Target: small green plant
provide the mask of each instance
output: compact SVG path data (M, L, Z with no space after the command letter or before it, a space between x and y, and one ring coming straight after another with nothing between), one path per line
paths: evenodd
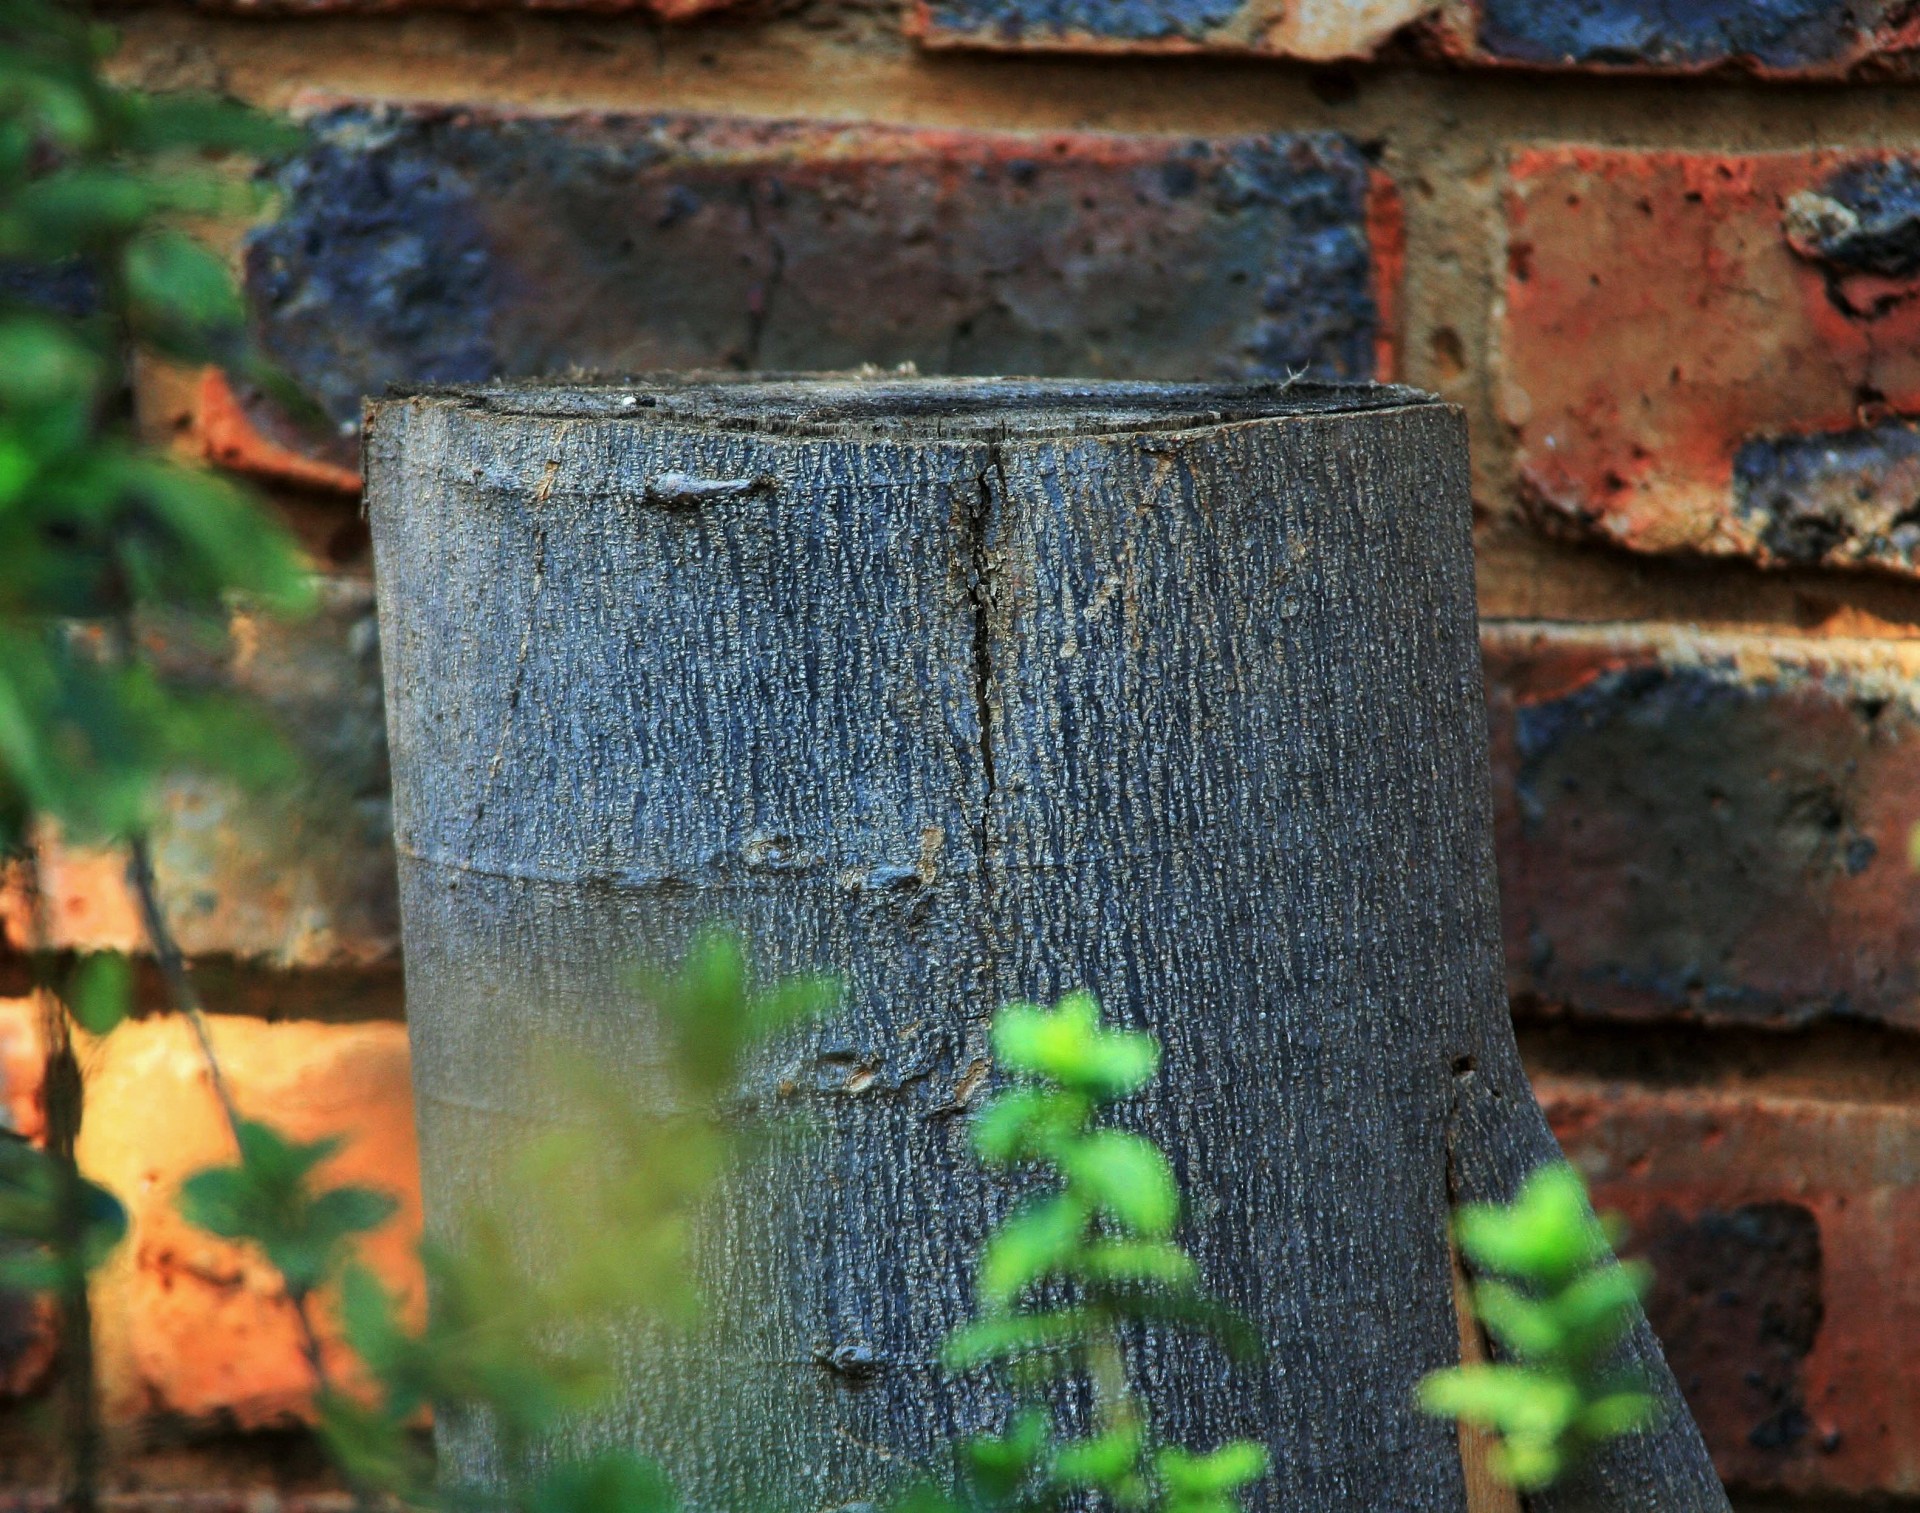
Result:
M1041 1513L1093 1495L1102 1507L1158 1513L1229 1513L1266 1468L1266 1451L1257 1443L1239 1440L1205 1453L1159 1444L1128 1380L1122 1349L1123 1330L1139 1321L1198 1328L1245 1355L1257 1348L1244 1324L1205 1293L1192 1259L1173 1236L1181 1209L1178 1184L1166 1156L1147 1138L1096 1124L1101 1111L1144 1086L1158 1070L1159 1046L1149 1035L1104 1028L1093 995L1076 992L1053 1007L1010 1005L994 1019L993 1043L998 1063L1022 1080L983 1109L974 1128L975 1149L990 1166L1035 1169L1052 1189L1027 1201L991 1234L977 1268L978 1318L948 1341L944 1360L952 1370L998 1367L1007 1371L1022 1401L1005 1433L976 1439L962 1448L958 1502L924 1490L908 1504L917 1513L948 1507ZM1092 1389L1090 1434L1066 1435L1045 1397L1047 1385L1063 1377L1081 1377Z
M1421 1382L1418 1401L1429 1412L1484 1427L1498 1435L1493 1468L1517 1489L1548 1487L1599 1445L1651 1423L1657 1404L1638 1379L1615 1369L1613 1358L1634 1321L1651 1273L1643 1262L1615 1260L1609 1228L1592 1213L1583 1181L1570 1165L1556 1162L1529 1176L1511 1206L1469 1205L1456 1215L1455 1232L1461 1252L1479 1275L1472 1292L1474 1312L1508 1360L1448 1368Z
M380 1196L353 1188L317 1189L309 1179L328 1147L291 1145L258 1125L245 1124L239 1162L191 1177L181 1195L187 1218L222 1235L251 1243L282 1272L290 1298L336 1288L342 1335L358 1366L344 1383L328 1377L313 1346L323 1438L355 1490L421 1508L481 1505L540 1513L647 1513L675 1506L667 1476L644 1454L610 1451L582 1460L544 1456L541 1441L570 1417L591 1411L615 1389L614 1332L640 1318L684 1324L697 1310L689 1253L696 1207L753 1136L723 1117L722 1105L751 1049L792 1024L827 1013L839 994L832 979L800 976L754 992L739 937L715 928L698 936L677 974L642 981L667 1035L666 1076L678 1116L636 1110L629 1089L590 1064L565 1060L554 1078L570 1115L503 1170L495 1203L465 1215L454 1235L423 1245L431 1301L424 1324L415 1327L373 1274L350 1259L346 1241L382 1223L390 1210ZM417 1425L428 1406L489 1419L499 1448L497 1485L439 1487Z

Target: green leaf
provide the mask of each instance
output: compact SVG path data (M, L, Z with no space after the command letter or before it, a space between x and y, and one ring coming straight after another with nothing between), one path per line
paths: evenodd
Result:
M654 1000L672 1040L678 1074L702 1099L712 1098L733 1085L741 1056L751 1036L745 944L734 931L712 924L695 936L677 974L670 977L641 973L642 989Z
M105 1261L127 1233L127 1212L111 1192L81 1175L76 1169L16 1136L0 1133L0 1234L15 1243L0 1251L0 1286L36 1293L67 1287L72 1266L88 1273Z
M123 280L139 336L165 354L187 361L213 361L230 355L246 313L227 265L195 240L179 232L162 228L148 230L128 243L123 258Z
M1062 1128L1063 1096L1053 1090L1030 1088L1011 1090L992 1099L976 1114L971 1131L975 1152L990 1164L1007 1164L1039 1157L1054 1150L1057 1136L1071 1132L1071 1127ZM1073 1121L1074 1127L1084 1119L1085 1103L1077 1105L1081 1118Z
M315 1237L323 1244L331 1244L381 1227L398 1211L398 1201L389 1194L365 1187L341 1187L328 1190L313 1198L309 1208L309 1222Z
M1461 1419L1505 1432L1556 1435L1574 1422L1580 1411L1577 1388L1569 1380L1556 1374L1514 1365L1478 1363L1435 1372L1422 1380L1416 1394L1420 1407L1437 1416Z
M1099 1326L1099 1318L1085 1309L1062 1309L1044 1313L995 1316L974 1321L951 1334L942 1349L941 1360L950 1370L966 1370L997 1361L1002 1361L1037 1352L1058 1350L1085 1341Z
M820 1022L832 1016L841 1002L844 990L840 979L830 974L803 974L786 978L752 1000L748 1027L754 1039L765 1039L797 1025Z
M695 935L677 973L667 975L645 970L634 974L635 987L656 1006L674 1049L674 1071L697 1102L707 1103L731 1089L738 1077L743 1056L752 1047L797 1024L826 1018L837 1007L843 990L837 977L816 974L792 976L758 992L750 992L746 944L737 932L723 925L709 924Z
M1561 1348L1585 1361L1594 1361L1608 1354L1638 1320L1638 1305L1651 1283L1651 1270L1644 1262L1604 1263L1566 1286L1553 1300L1553 1311L1563 1336Z
M1571 1166L1563 1162L1542 1166L1525 1181L1511 1207L1471 1205L1460 1210L1455 1227L1464 1254L1479 1267L1554 1287L1612 1256L1605 1233L1591 1212L1583 1182Z
M1558 1480L1567 1463L1567 1457L1555 1441L1527 1436L1510 1436L1496 1446L1490 1458L1492 1469L1520 1491L1535 1491L1549 1486Z
M130 234L160 206L158 196L144 178L115 168L83 166L58 170L30 181L14 193L0 218L0 254L45 262L86 252L114 238Z
M1157 1284L1143 1286L1109 1282L1100 1288L1101 1302L1114 1316L1175 1326L1210 1338L1236 1361L1257 1361L1265 1355L1265 1341L1246 1319L1229 1306L1196 1290L1171 1288Z
M1083 1240L1088 1214L1084 1206L1070 1195L1063 1195L1029 1206L1006 1221L989 1238L980 1261L978 1287L982 1304L991 1311L1003 1308L1030 1285L1057 1271L1077 1252Z
M180 148L241 152L256 157L294 152L305 141L305 133L291 122L226 99L196 94L129 94L123 97L128 108L127 145L138 151L152 152Z
M1589 1402L1579 1416L1578 1427L1587 1438L1599 1442L1635 1432L1653 1424L1658 1417L1659 1401L1646 1391L1622 1390L1609 1393Z
M67 1008L76 1022L91 1035L107 1035L123 1021L131 1009L133 980L132 969L126 957L113 951L83 956L69 974L64 997Z
M1552 1305L1530 1298L1505 1283L1491 1280L1477 1283L1473 1292L1476 1315L1502 1346L1525 1361L1552 1361L1557 1357L1566 1338L1566 1332Z
M990 1506L1008 1501L1036 1473L1049 1448L1050 1433L1046 1415L1034 1409L1016 1415L1005 1434L973 1437L963 1445L961 1455L966 1478L983 1496Z
M994 1017L993 1037L996 1054L1009 1067L1109 1100L1135 1091L1151 1079L1158 1067L1159 1047L1150 1035L1101 1029L1098 1006L1092 994L1081 992L1064 996L1051 1012L1031 1005L1011 1005Z
M20 409L91 399L104 380L104 365L98 354L65 323L39 314L19 314L0 319L0 405ZM4 469L0 469L0 503L16 495Z
M1068 1487L1108 1488L1135 1470L1145 1447L1144 1427L1130 1415L1129 1420L1100 1435L1063 1443L1056 1449L1051 1470L1054 1478Z
M1158 1237L1171 1233L1180 1211L1179 1189L1170 1162L1154 1142L1122 1131L1103 1130L1093 1132L1063 1149L1058 1162L1069 1181L1078 1185L1099 1209L1143 1235Z
M316 1404L319 1433L329 1455L351 1485L383 1493L403 1503L422 1503L433 1489L433 1460L416 1438L404 1417L393 1413L382 1403L366 1404L338 1391L322 1394Z
M203 600L211 604L230 593L245 594L276 614L299 614L311 609L316 597L314 582L296 542L256 506L251 494L209 470L155 457L129 456L119 465L115 477L130 499L137 501L168 534L166 550L145 572L147 591L157 596Z
M1179 1245L1163 1241L1119 1240L1094 1242L1084 1247L1066 1270L1069 1274L1093 1281L1116 1283L1133 1283L1162 1287L1190 1288L1198 1283L1196 1264Z
M385 1381L401 1368L408 1342L393 1299L379 1278L360 1262L348 1262L342 1269L339 1284L337 1311L342 1337L369 1370Z
M1253 1483L1266 1474L1269 1458L1266 1448L1254 1440L1232 1441L1211 1452L1196 1454L1177 1447L1162 1448L1156 1456L1156 1472L1170 1491L1186 1497L1234 1492Z
M310 1183L316 1168L337 1152L339 1141L293 1142L265 1124L242 1120L238 1130L242 1158L237 1165L196 1172L182 1184L178 1206L188 1221L221 1237L254 1243L281 1275L290 1293L301 1297L325 1281L337 1267L344 1242L385 1222L396 1209L391 1199L370 1190L346 1187L315 1193Z
M680 1506L669 1479L655 1462L629 1452L604 1451L583 1460L564 1462L545 1473L526 1493L526 1513L672 1513Z

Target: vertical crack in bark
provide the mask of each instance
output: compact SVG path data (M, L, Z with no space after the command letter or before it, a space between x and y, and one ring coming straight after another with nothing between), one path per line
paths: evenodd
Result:
M1003 500L1006 492L1003 468L997 447L989 450L990 466L978 478L978 494L971 522L966 590L972 613L973 687L984 788L976 837L983 877L986 871L989 814L998 785L994 733L990 603L990 564L988 546L996 483Z
M964 587L971 613L972 686L981 772L981 791L975 829L979 956L976 967L976 1003L967 1025L962 1064L992 1066L986 1027L993 1001L999 953L995 868L991 849L992 811L999 785L992 638L991 594L993 581L990 541L995 515L995 491L1003 507L1007 492L1003 464L997 447L989 446L987 466L978 474L966 528Z

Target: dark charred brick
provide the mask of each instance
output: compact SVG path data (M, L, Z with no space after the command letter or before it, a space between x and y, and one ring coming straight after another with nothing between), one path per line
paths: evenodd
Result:
M1113 0L917 0L912 29L931 46L1081 51L1262 53L1319 62L1367 59L1389 50L1484 66L1685 74L1731 68L1776 77L1829 78L1859 73L1910 75L1920 34L1902 0Z
M1037 33L1133 41L1156 41L1178 38L1196 42L1229 22L1242 9L1242 0L936 0L929 8L930 23L939 29L974 34L987 34L1010 40Z
M1920 164L1910 157L1852 162L1831 175L1816 190L1802 191L1789 201L1787 209L1788 240L1797 253L1837 268L1905 279L1920 271Z
M1510 984L1521 1001L1592 1015L1691 1015L1726 1021L1791 1023L1832 1016L1920 1024L1920 882L1905 862L1908 831L1920 817L1920 658L1903 651L1746 636L1640 635L1498 627L1487 638L1501 874Z
M1478 45L1492 58L1536 64L1620 65L1656 68L1691 68L1745 59L1780 72L1818 67L1845 60L1872 42L1873 28L1861 18L1866 8L1851 0L1482 0Z
M492 329L502 280L466 177L428 155L393 150L374 118L343 113L318 124L312 148L279 170L277 187L286 198L288 215L251 238L246 257L246 282L268 352L342 425L356 422L369 375L432 382L483 381L498 369Z
M361 397L396 381L465 381L586 369L825 368L915 363L922 372L1175 376L1373 375L1384 330L1386 259L1372 248L1386 190L1355 145L1333 133L1216 139L952 132L635 116L523 117L361 107L336 109L313 122L311 148L282 169L283 217L253 237L246 276L263 344L346 427L356 423Z
M1736 453L1734 468L1736 511L1755 530L1767 552L1781 561L1802 565L1876 564L1908 571L1920 569L1920 425L1898 421L1863 430L1751 440Z
M607 13L634 13L665 22L681 22L738 4L742 0L459 0L455 5L446 0L201 0L200 8L208 11L275 16L322 16L340 13L462 10L472 12L504 12L545 11Z
M99 282L93 268L83 260L72 259L50 264L29 263L10 259L0 259L0 303L16 301L51 313L78 318L91 313L98 302Z
M1657 1270L1648 1310L1723 1477L1740 1489L1804 1495L1909 1497L1920 1491L1920 1399L1911 1365L1912 1341L1920 1335L1920 1292L1911 1283L1911 1257L1920 1236L1920 1114L1905 1104L1777 1096L1742 1088L1684 1087L1658 1091L1632 1084L1543 1076L1534 1087L1568 1156L1590 1181L1597 1205L1621 1212L1631 1228L1625 1251L1646 1256Z
M1813 1423L1807 1411L1802 1368L1816 1341L1824 1311L1820 1233L1815 1216L1801 1204L1775 1201L1684 1215L1662 1208L1648 1221L1633 1248L1654 1266L1656 1281L1647 1308L1679 1383L1711 1443L1745 1443L1756 1450L1784 1456L1812 1452Z

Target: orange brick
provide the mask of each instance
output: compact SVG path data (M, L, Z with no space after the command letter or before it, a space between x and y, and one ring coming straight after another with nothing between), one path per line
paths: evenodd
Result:
M252 1251L217 1239L187 1224L174 1207L180 1181L198 1169L231 1161L234 1153L195 1041L186 1023L170 1016L126 1025L86 1050L88 1111L78 1150L84 1170L126 1202L132 1219L128 1241L96 1277L94 1300L102 1400L109 1419L125 1422L157 1413L257 1428L298 1418L308 1406L311 1381L277 1275ZM400 1199L400 1213L365 1244L364 1257L388 1283L417 1302L423 1293L415 1253L421 1226L405 1030L390 1023L346 1026L215 1018L212 1029L222 1065L243 1114L263 1119L294 1139L340 1136L345 1147L322 1171L324 1181L374 1186Z
M1920 1344L1920 1272L1911 1261L1920 1242L1920 1110L1898 1106L1678 1091L1545 1079L1536 1089L1569 1155L1591 1180L1597 1204L1624 1212L1636 1231L1627 1249L1648 1256L1660 1275L1648 1310L1724 1478L1743 1488L1809 1492L1913 1494L1920 1491L1920 1378L1911 1365Z

